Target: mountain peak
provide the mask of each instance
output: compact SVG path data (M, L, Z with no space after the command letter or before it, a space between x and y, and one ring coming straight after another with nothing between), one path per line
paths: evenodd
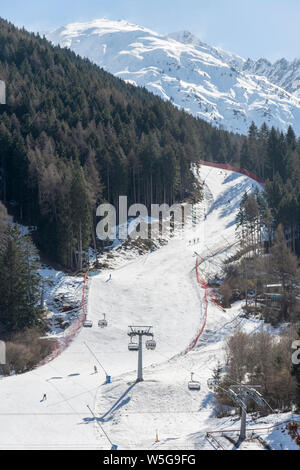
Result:
M59 28L47 34L48 39L55 44L61 43L60 44L66 47L72 48L74 42L78 42L83 37L101 36L109 34L138 32L136 31L144 32L149 34L156 35L156 33L151 30L129 22L125 20L111 20L107 18L100 18L85 22L75 22Z
M200 39L187 30L183 30L183 31L174 32L170 34L168 34L168 37L173 39L184 44L202 45L203 44Z
M150 91L180 108L215 125L232 131L246 134L253 120L258 127L265 122L284 131L291 124L300 135L300 101L282 84L278 84L276 76L269 78L271 64L263 59L257 62L247 61L236 55L206 44L190 32L185 30L169 34L165 36L150 30L123 20L116 21L103 18L83 23L73 23L52 33L48 37L53 43L68 47L81 56L89 59L109 72L134 85L145 87ZM284 67L282 61L277 67L278 74L283 73Z

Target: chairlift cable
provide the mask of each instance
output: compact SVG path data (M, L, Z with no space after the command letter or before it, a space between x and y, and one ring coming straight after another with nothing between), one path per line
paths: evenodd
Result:
M105 431L103 427L100 423L98 419L95 415L93 411L91 409L89 405L87 405L87 407L96 421L103 433L104 434L111 445L112 446L114 445Z
M87 344L85 341L84 343L91 353L101 367L104 372L107 378L108 374L98 359L94 353L91 349Z

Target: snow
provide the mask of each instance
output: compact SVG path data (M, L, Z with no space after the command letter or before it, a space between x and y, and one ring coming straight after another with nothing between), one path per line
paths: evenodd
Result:
M80 277L70 276L61 271L58 271L46 265L43 265L39 271L42 280L44 291L44 307L47 313L47 317L50 330L47 334L47 338L59 338L64 336L67 332L64 327L72 324L75 319L77 319L80 313L82 292L82 278ZM65 313L63 310L63 306L65 305L69 307Z
M256 61L249 59L243 64L241 62L238 67L244 71L252 74L266 77L268 80L284 89L298 98L300 97L300 60L296 59L290 62L283 58L272 64L272 63L265 59L262 58Z
M207 382L218 361L224 361L224 343L237 327L253 333L261 327L261 321L254 319L247 319L241 316L241 302L237 303L230 309L223 311L212 302L208 304L207 326L194 349L186 354L186 349L196 336L203 323L205 306L204 291L197 282L195 273L196 251L201 257L199 269L203 278L216 275L221 268L221 261L234 250L235 236L235 219L242 196L246 190L252 190L259 185L243 175L213 168L201 167L199 179L206 181L204 200L198 207L199 223L152 253L119 262L115 269L92 274L89 279L88 302L88 317L95 324L92 329L82 329L69 346L53 361L26 374L0 379L0 413L1 417L0 448L35 449L39 448L60 449L111 449L109 443L87 408L91 407L110 439L122 449L214 449L206 435L208 431L238 429L239 422L236 416L219 419L215 416L212 392L208 391ZM144 382L136 384L137 353L130 353L127 348L129 339L127 333L129 325L152 325L158 348L154 351L144 351ZM294 448L294 444L286 433L271 428L262 436L276 448ZM274 415L249 423L254 428L271 427L288 419L292 416ZM86 345L96 354L103 367L112 378L112 384L105 384L105 375L98 365L98 374L94 373L95 360ZM195 372L195 379L201 382L201 392L190 392L187 387L191 372ZM107 314L108 328L102 330L96 326L103 313ZM245 443L245 448L260 448L261 444ZM47 393L47 401L41 402L43 393ZM226 440L228 448L234 447ZM159 442L155 442L157 432Z
M185 31L164 36L145 28L123 21L112 21L105 18L85 23L73 23L47 34L47 38L55 44L67 47L128 82L138 86L143 86L163 99L172 101L174 105L227 130L247 134L250 124L254 121L258 127L265 122L270 126L274 126L286 131L289 125L293 126L296 133L300 136L300 99L295 92L295 79L289 87L283 78L279 80L276 74L266 73L270 69L258 67L240 57L204 43L190 33Z

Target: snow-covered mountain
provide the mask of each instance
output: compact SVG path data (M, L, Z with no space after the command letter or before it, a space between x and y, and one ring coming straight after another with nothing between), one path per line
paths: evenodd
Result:
M283 59L277 61L273 64L267 60L262 58L256 61L249 59L243 64L243 71L253 74L264 76L270 80L273 83L283 88L300 99L300 58L290 62L283 58Z
M170 100L177 106L216 125L232 131L246 133L253 120L259 127L264 121L285 131L290 124L300 136L300 99L269 80L242 58L206 44L201 41L190 33L185 31L164 36L145 28L123 21L112 21L105 19L100 19L85 23L72 23L46 35L54 43L71 49L81 56L86 57L113 74L137 86L144 86L149 90L166 100Z

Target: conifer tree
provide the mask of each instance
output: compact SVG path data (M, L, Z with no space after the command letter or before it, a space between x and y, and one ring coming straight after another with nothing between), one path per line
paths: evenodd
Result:
M6 333L12 333L41 324L40 319L40 313L38 305L40 294L40 277L37 271L38 267L37 257L37 253L29 237L23 236L20 230L17 226L9 225L4 233L0 248L0 329Z
M70 191L71 221L73 237L73 247L74 257L76 261L76 268L81 270L83 265L83 252L87 250L91 239L92 224L89 198L88 193L88 187L85 179L83 170L80 166L78 162L76 162Z
M279 225L274 236L274 243L270 251L269 263L269 276L275 282L279 282L282 287L283 298L282 301L281 316L284 321L289 320L295 307L297 291L296 285L299 283L300 277L299 265L297 257L295 256L287 245L282 225Z
M0 240L2 236L7 224L8 218L7 211L4 205L3 205L0 200Z

